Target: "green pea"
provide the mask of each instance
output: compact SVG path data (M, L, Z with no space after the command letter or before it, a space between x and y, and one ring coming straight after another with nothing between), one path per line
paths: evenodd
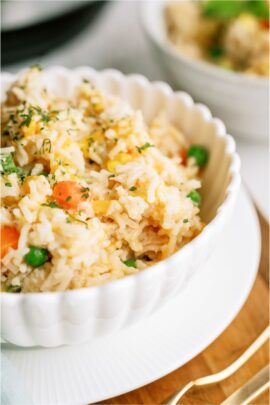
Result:
M205 166L208 161L209 155L208 151L205 147L198 145L191 145L189 149L188 150L188 157L194 157L197 165L200 167L201 167Z
M217 45L215 46L211 46L213 47L209 48L208 53L209 51L209 56L214 59L218 59L221 58L224 54L224 50L221 46Z
M9 285L6 290L7 292L18 293L21 291L21 286L15 285Z
M136 263L136 259L131 259L133 258L129 259L123 262L127 267L132 267L136 268L137 267Z
M43 265L43 264L49 260L49 253L47 249L42 248L34 246L30 246L29 251L24 257L25 262L33 267L38 267Z
M194 190L190 192L187 196L187 197L191 199L194 204L194 205L199 206L201 205L201 197L199 193L196 191Z

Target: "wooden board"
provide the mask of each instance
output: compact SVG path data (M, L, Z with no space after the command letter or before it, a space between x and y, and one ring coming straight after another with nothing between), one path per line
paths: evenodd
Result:
M191 380L195 379L202 376L214 373L224 368L236 359L261 332L268 324L269 318L269 226L265 219L258 213L260 221L262 237L262 251L259 272L253 288L243 308L235 319L230 325L210 346L192 360L180 368L164 377L148 385L124 395L102 402L104 404L160 404L181 387ZM242 385L269 362L269 347L266 343L237 373L221 383L214 385L191 390L181 399L181 404L202 404L206 405L213 404L219 404L227 397ZM270 404L268 391L255 400L254 404L266 405Z

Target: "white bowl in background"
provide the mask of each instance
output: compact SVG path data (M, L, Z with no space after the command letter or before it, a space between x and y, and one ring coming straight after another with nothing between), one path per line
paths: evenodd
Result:
M110 282L106 285L68 291L64 292L24 293L17 294L1 293L1 337L6 341L22 346L33 346L38 345L47 347L84 342L89 339L113 332L147 316L180 291L189 283L193 275L200 271L219 240L224 226L228 221L236 199L240 183L240 162L235 149L235 143L232 137L226 134L225 127L221 121L213 118L207 107L194 103L188 94L181 92L174 92L167 84L159 82L151 83L144 77L137 75L126 76L115 70L96 71L88 67L83 67L72 70L56 67L46 70L43 82L63 96L71 94L78 83L84 78L91 80L105 92L118 95L128 101L133 108L142 110L145 120L150 121L161 109L166 111L172 123L181 128L187 136L190 142L202 144L208 148L210 153L209 162L204 172L202 191L203 198L202 217L207 224L202 233L172 256L145 270L122 279ZM4 72L1 76L2 100L10 83L16 78L12 75Z
M269 134L269 79L229 71L206 62L189 58L182 54L172 45L167 37L164 16L164 7L168 1L167 0L141 1L140 17L145 31L159 58L167 69L172 78L172 82L182 90L188 91L195 99L208 105L213 113L224 121L228 129L233 135L259 142L266 142Z

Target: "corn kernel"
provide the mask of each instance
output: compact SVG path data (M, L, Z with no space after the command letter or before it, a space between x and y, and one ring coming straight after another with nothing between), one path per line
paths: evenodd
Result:
M88 155L88 150L89 148L88 141L89 140L85 139L79 142L79 146L81 150L83 153L84 157L86 157L87 159Z
M62 148L67 148L72 145L72 143L71 139L67 138L66 138L62 145Z
M130 162L132 159L131 155L130 155L126 153L119 153L116 158L116 159L120 161L120 163L124 164Z
M132 160L132 156L126 153L119 153L115 158L114 160L111 160L107 162L107 168L110 172L114 173L117 166L123 164L127 163Z
M24 136L26 137L34 135L34 134L40 130L40 125L35 121L31 121L30 125L28 127L26 126L23 127L22 130Z
M107 162L107 167L108 171L110 171L112 173L116 172L115 171L116 166L119 164L118 161L114 160L111 160Z
M103 141L104 139L104 135L101 131L97 131L91 135L91 139L92 138L96 141Z
M92 204L95 214L105 214L107 211L110 205L111 201L107 200L98 200L96 201L92 201Z

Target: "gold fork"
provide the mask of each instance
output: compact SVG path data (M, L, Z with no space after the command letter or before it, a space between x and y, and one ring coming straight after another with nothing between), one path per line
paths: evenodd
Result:
M176 405L181 397L194 386L201 386L210 384L217 383L227 378L237 371L265 342L269 339L270 335L270 326L268 326L250 346L246 350L243 354L230 365L228 367L217 373L212 375L206 376L190 382L184 386L176 393L165 402L162 404L167 405Z

